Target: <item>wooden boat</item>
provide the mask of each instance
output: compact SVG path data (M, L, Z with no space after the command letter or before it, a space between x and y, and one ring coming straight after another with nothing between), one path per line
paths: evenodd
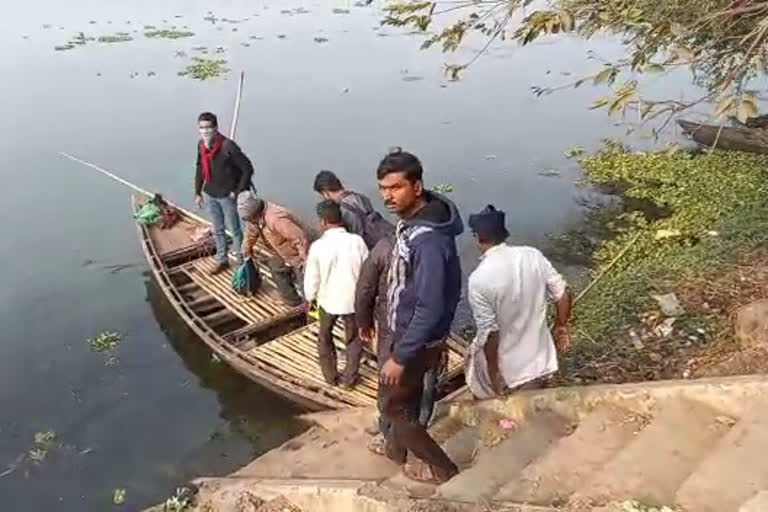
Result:
M309 323L302 309L286 306L280 299L267 265L258 263L264 279L262 288L257 295L248 298L235 294L230 287L232 270L210 277L209 270L215 265L211 255L213 248L209 237L203 243L194 241L195 233L209 226L207 222L191 213L181 210L181 220L169 229L137 225L142 248L152 271L162 291L183 320L218 357L244 376L310 410L331 409L375 405L378 371L374 354L366 349L361 366L361 381L354 389L348 390L325 384L319 368L316 345L318 326L316 322ZM462 375L464 345L461 339L452 335L448 341L449 351L448 371L439 385L445 386ZM343 329L337 325L334 335L340 363L344 360ZM150 196L135 192L132 201L134 213ZM260 246L257 251L263 256L270 255L264 246Z
M683 132L700 145L707 147L715 146L719 149L734 151L740 151L764 154L768 154L768 132L762 129L756 120L750 123L731 126L719 126L702 124L684 120L677 121Z

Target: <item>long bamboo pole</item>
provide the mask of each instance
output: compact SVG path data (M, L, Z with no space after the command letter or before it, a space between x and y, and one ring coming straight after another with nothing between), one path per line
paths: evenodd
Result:
M236 135L236 130L238 121L243 88L244 80L244 71L241 71L239 78L235 104L230 132L230 139L234 140Z
M153 197L154 194L122 178L110 171L90 162L84 160L65 152L60 152L61 155L71 160L93 169L108 177L149 198ZM164 198L166 202L187 216L206 225L210 225L210 222L202 217Z

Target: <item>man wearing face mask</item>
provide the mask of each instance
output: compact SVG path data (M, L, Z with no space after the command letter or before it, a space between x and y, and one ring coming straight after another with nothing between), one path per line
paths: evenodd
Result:
M243 237L236 205L238 193L251 189L251 179L253 172L252 163L235 142L223 136L218 130L217 117L211 112L202 112L197 119L201 139L198 144L195 184L195 203L198 208L207 207L213 226L217 264L210 273L214 275L220 273L228 268L226 228L231 232L238 262L242 262L242 247Z

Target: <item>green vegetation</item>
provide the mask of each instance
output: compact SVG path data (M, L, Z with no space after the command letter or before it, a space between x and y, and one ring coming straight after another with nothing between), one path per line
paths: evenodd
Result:
M642 364L663 365L668 358L674 357L679 346L671 342L655 345L652 350L627 336L628 331L638 326L649 313L659 309L650 295L680 292L689 289L688 279L704 282L738 264L768 239L768 157L753 154L717 151L699 155L663 152L650 154L631 152L615 144L608 144L605 149L581 161L587 181L601 188L617 192L625 199L622 212L605 212L601 214L612 236L600 243L592 255L595 275L615 263L577 305L574 314L574 337L578 340L563 361L564 375L599 381L604 372L589 373L599 364L629 367L636 363L635 371L643 371ZM707 343L710 333L722 330L723 325L710 325L722 321L727 315L700 315L695 311L690 311L674 325L683 335L685 345ZM651 360L637 360L649 356Z
M113 504L116 505L121 505L125 503L126 497L126 490L124 489L114 489L113 492Z
M583 147L579 146L575 146L566 150L564 154L566 158L571 159L582 155L585 151Z
M88 340L88 342L92 350L98 352L107 352L111 351L117 347L121 340L120 333L105 331L95 337Z
M185 70L178 73L181 76L188 76L194 79L200 80L204 80L212 78L216 78L225 74L230 70L226 67L227 61L223 59L210 59L197 57L193 57L191 63L187 66Z
M443 194L446 193L450 193L454 191L454 186L451 184L438 184L431 187L432 191Z
M193 496L188 488L177 488L174 496L167 499L163 506L163 512L184 512L192 509L193 505Z
M43 461L47 456L50 449L54 447L57 437L56 433L52 430L35 433L34 440L34 446L28 453L30 459L38 463Z
M134 40L129 33L121 32L117 32L119 33L108 35L103 35L98 37L97 40L98 42L107 43L111 43L128 42Z
M149 38L177 39L195 36L193 32L186 30L178 30L174 28L169 29L159 29L149 30L144 33L145 36Z

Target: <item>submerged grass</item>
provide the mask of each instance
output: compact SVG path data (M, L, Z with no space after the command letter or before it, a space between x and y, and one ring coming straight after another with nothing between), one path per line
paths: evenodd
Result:
M672 377L667 373L680 370L693 350L702 348L729 319L726 315L704 316L691 312L676 321L677 340L640 341L635 335L635 328L649 322L658 322L658 307L650 295L679 292L684 288L690 297L689 281L726 272L768 242L768 156L718 151L699 155L631 152L611 143L605 149L581 161L587 182L620 191L625 204L645 204L646 210L626 209L607 224L614 235L598 244L592 256L596 276L623 250L627 250L574 309L573 330L576 342L562 362L563 378L574 382L635 380Z

